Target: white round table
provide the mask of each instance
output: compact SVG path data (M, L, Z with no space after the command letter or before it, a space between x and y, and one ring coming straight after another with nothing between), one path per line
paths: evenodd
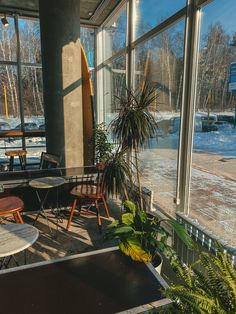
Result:
M30 225L26 224L19 224L11 223L13 224L0 225L0 256L3 260L1 266L7 267L12 256L15 261L18 266L18 264L14 256L14 254L18 253L25 250L35 243L39 235L38 229ZM9 261L5 265L5 259L10 256Z
M44 204L45 204L50 190L54 188L57 188L57 215L56 213L57 221L57 232L58 230L59 213L58 208L58 188L64 184L65 183L65 179L61 177L44 177L40 178L34 179L29 182L29 186L30 186L35 189L36 193L40 206L40 210L36 217L34 221L34 225L38 219L39 215L42 215L45 219L46 217L47 224L49 228L51 234L52 234L52 230L49 224L49 221L47 215L45 211ZM44 193L40 193L45 195L43 196L39 194L39 190L44 190Z

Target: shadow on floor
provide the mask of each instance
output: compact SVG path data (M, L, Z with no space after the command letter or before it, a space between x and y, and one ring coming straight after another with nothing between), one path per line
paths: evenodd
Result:
M110 215L109 220L105 215L105 211L102 206L100 209L102 224L102 233L99 233L96 215L92 210L87 211L86 209L82 211L80 215L74 215L69 231L66 231L66 227L69 216L69 210L61 210L59 220L56 216L55 213L49 210L46 212L48 219L49 227L45 218L40 216L39 217L34 226L38 229L40 234L38 239L27 251L27 264L58 258L71 255L104 248L116 245L115 241L104 241L104 231L107 225L120 216L120 202L117 200L109 200L108 204ZM25 214L23 216L24 222L33 225L36 215L37 214ZM22 252L15 255L20 265L24 265L24 253ZM9 267L16 267L13 260L9 263ZM8 223L13 222L11 219L7 219L2 223Z

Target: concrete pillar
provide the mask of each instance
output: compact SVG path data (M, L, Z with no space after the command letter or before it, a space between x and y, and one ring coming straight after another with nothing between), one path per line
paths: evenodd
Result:
M82 102L81 56L80 37L80 0L39 0L40 23L41 27L42 58L44 90L47 152L61 156L62 166L69 167L74 167L83 166L83 125Z

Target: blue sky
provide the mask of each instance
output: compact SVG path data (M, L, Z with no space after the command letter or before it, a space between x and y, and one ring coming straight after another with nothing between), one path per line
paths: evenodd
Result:
M214 1L203 8L203 15L202 32L206 32L209 26L214 23L219 22L221 23L225 31L230 35L232 35L235 31L236 33L236 0L214 0Z

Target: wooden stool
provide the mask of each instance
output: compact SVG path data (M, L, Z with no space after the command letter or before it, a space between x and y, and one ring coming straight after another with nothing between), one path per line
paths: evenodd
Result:
M9 150L11 151L6 151L5 154L6 156L10 157L10 162L9 171L13 171L14 163L14 157L18 156L20 161L20 165L22 170L25 170L26 164L26 157L27 151L23 150Z
M23 209L24 205L23 201L20 198L12 196L8 196L10 197L5 197L0 199L0 216L5 216L9 214L11 214L13 215L16 222L16 223L20 223L22 224L24 223L20 213L21 210Z

